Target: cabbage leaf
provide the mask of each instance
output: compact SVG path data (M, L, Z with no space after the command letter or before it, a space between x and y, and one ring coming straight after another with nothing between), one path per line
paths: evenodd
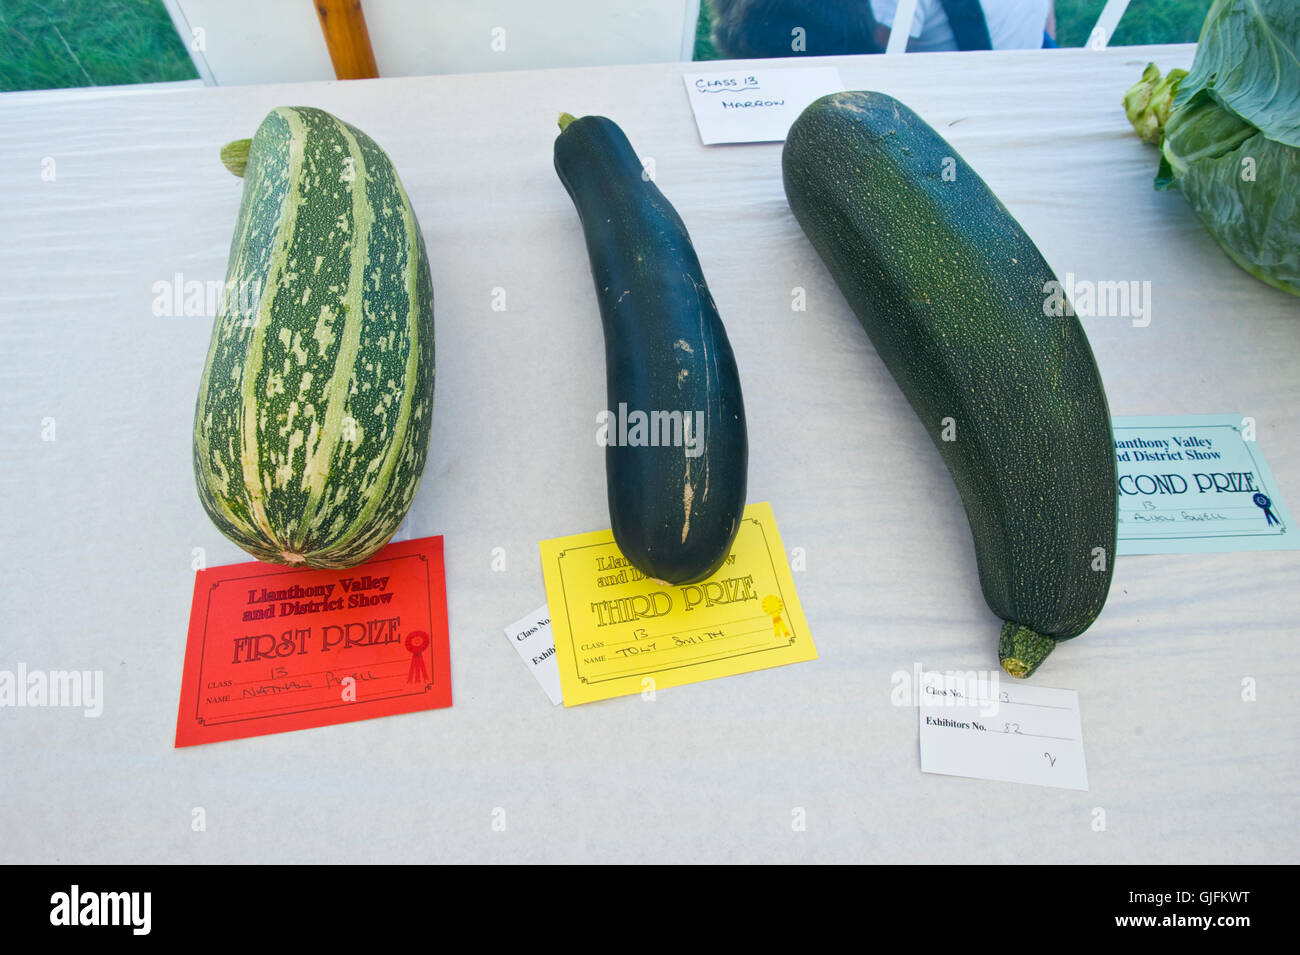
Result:
M1215 0L1203 25L1192 69L1184 77L1160 79L1159 70L1150 65L1125 98L1126 111L1137 132L1148 142L1159 139L1162 154L1155 187L1181 191L1218 244L1233 261L1260 280L1291 294L1300 295L1300 0ZM1172 91L1172 109L1166 105Z

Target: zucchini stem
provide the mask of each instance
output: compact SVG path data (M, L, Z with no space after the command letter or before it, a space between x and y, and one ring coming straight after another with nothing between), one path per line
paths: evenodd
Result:
M1017 678L1027 678L1033 674L1054 648L1057 642L1054 638L1040 634L1029 628L1007 620L1002 627L999 645L999 658L1003 669L1010 675Z
M246 169L252 139L240 139L225 144L220 151L220 159L224 166L233 174L238 177L243 177Z
M558 120L558 125L563 132L576 118L572 114L565 112L560 112Z

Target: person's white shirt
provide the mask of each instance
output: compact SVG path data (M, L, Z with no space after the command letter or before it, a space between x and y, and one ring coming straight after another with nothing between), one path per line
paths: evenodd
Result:
M980 0L993 49L1037 49L1043 46L1043 37L1052 0ZM952 51L957 49L955 38L940 0L917 0L915 15L909 31L908 52ZM877 20L891 29L899 0L871 0L872 10Z

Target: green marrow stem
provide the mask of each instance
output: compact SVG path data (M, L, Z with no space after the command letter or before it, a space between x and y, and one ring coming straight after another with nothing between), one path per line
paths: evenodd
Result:
M246 169L252 139L240 139L225 144L220 151L220 158L222 163L230 172L238 177L243 177Z
M563 131L576 119L572 114L565 112L561 112L558 119L559 128Z
M1004 670L1010 675L1017 678L1026 678L1031 676L1053 650L1057 642L1053 637L1043 635L1027 627L1007 620L1002 627L999 645L999 659Z

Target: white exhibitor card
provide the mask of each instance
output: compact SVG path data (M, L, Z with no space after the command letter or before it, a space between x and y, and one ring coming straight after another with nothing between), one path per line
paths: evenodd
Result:
M556 659L548 605L544 604L537 610L504 628L506 635L555 706L563 702L558 664Z
M832 66L782 69L773 68L717 73L687 73L682 75L703 145L784 141L789 128L805 107L821 96L844 89L838 70Z
M976 674L928 672L921 675L918 712L921 767L923 772L1087 791L1088 787L1077 691L1025 684L1012 678L980 677Z
M1115 417L1112 422L1117 465L1119 506L1118 555L1197 553L1247 550L1300 549L1300 537L1295 533L1292 518L1254 434L1256 421L1236 414L1143 417Z

